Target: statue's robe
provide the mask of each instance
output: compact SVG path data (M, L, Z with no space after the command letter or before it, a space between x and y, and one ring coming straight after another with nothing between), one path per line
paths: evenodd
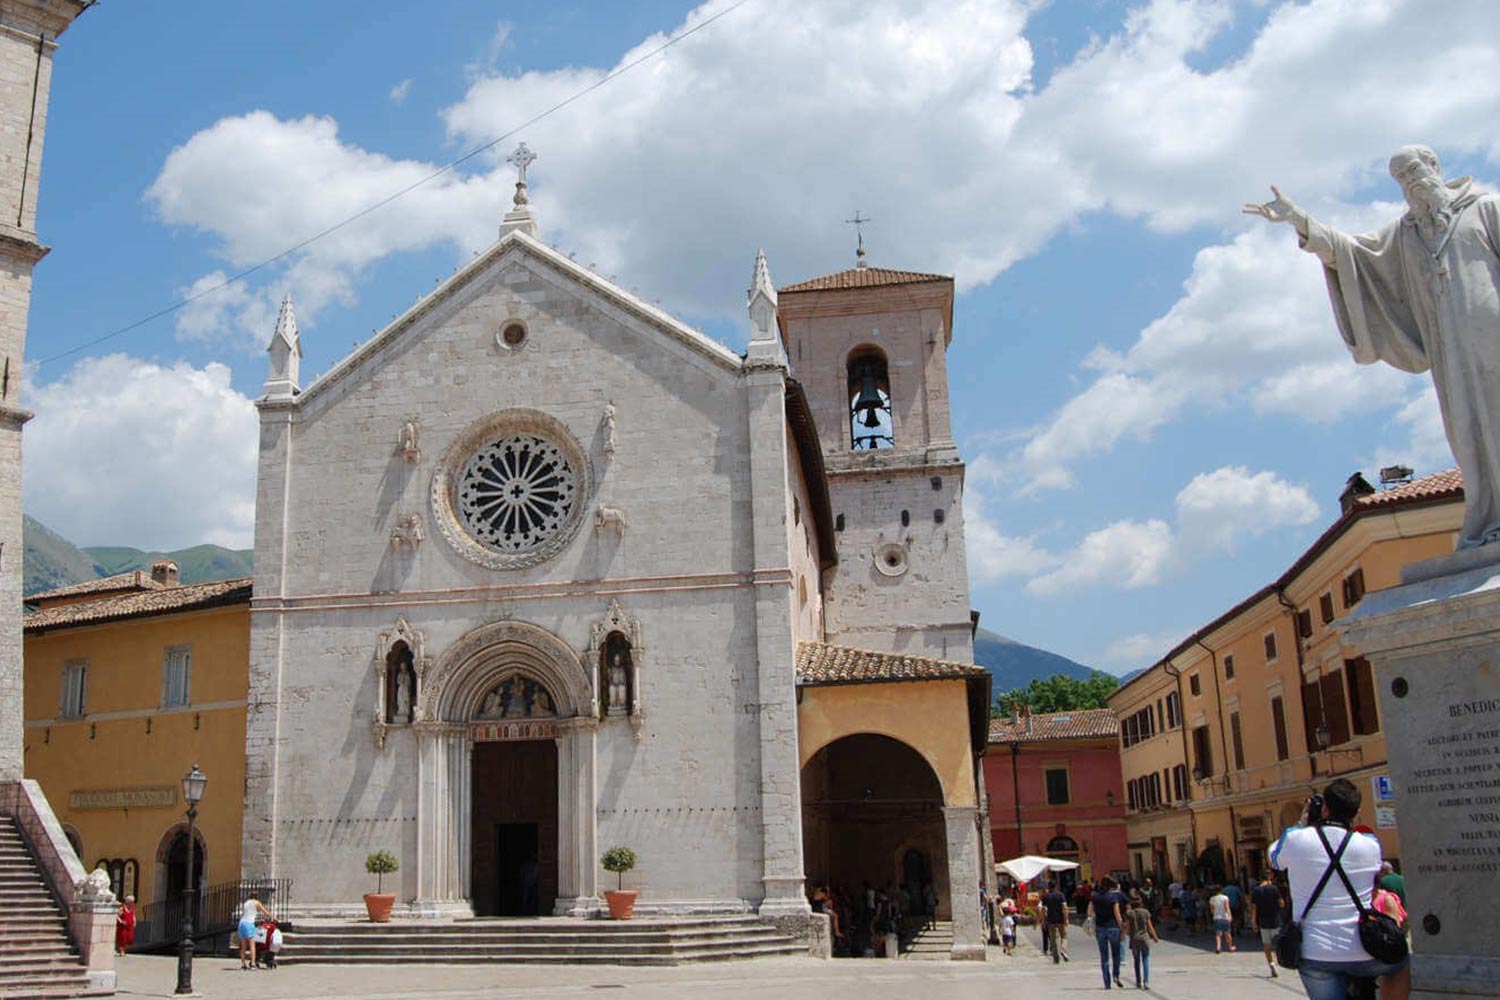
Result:
M1475 547L1500 538L1500 198L1475 192L1468 178L1449 182L1452 218L1448 231L1428 241L1410 213L1373 235L1350 236L1310 219L1302 247L1322 259L1336 321L1356 361L1366 364L1383 361L1409 373L1431 370L1449 443L1465 479L1466 513L1459 548Z

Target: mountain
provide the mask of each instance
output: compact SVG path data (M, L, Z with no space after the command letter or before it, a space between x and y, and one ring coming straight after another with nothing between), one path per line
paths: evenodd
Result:
M28 594L89 580L103 575L98 572L91 557L29 515L23 516L23 593Z
M106 546L79 548L27 514L23 522L23 593L28 594L139 569L148 571L154 562L167 558L178 563L181 583L187 584L245 577L252 574L252 550L233 550L214 545L201 545L170 552L146 552L135 548Z
M1033 680L1061 674L1080 680L1090 678L1096 671L1061 655L1020 643L980 627L975 635L974 646L974 661L988 670L993 678L993 689L996 693L1023 687Z

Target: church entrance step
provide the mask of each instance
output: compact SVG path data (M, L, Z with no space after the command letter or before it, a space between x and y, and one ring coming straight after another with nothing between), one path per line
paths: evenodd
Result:
M290 963L379 964L479 964L490 963L659 965L758 957L806 955L806 948L754 917L669 920L664 919L622 922L550 918L523 920L465 920L453 922L373 924L298 923L287 935L281 960Z

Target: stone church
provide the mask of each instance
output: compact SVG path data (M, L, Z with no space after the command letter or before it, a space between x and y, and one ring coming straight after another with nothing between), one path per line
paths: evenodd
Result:
M498 241L316 381L300 385L298 332L290 299L279 313L261 400L242 874L292 878L297 911L307 914L353 912L373 884L362 868L367 853L385 848L401 859L396 880L407 916L595 915L614 880L598 867L605 848L631 846L640 866L625 877L643 913L753 912L797 922L813 882L932 883L955 932L955 957L983 957L976 912L984 828L980 776L989 676L973 665L962 513L963 469L949 427L946 349L952 334L953 279L865 265L777 290L761 255L749 294L750 343L742 356L543 244L526 198L524 168Z

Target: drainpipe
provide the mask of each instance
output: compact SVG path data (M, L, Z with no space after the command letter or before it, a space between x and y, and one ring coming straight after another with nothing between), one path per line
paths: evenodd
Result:
M1024 839L1022 827L1021 801L1019 791L1018 768L1018 758L1020 747L1020 742L1011 743L1013 780L1013 798L1015 806L1015 819L1019 856L1025 854L1024 847Z
M1188 741L1181 670L1168 659L1162 662L1164 671L1173 678L1179 698L1178 707L1179 727L1183 749L1184 764L1190 779L1191 773L1191 758ZM1196 813L1192 806L1191 784L1186 784L1187 806L1189 812L1190 830L1195 857L1199 843L1196 822ZM1190 877L1191 871L1185 871L1183 875L1184 881Z
M1229 771L1230 757L1228 747L1224 710L1219 681L1219 669L1216 652L1205 644L1201 639L1195 639L1196 644L1210 653L1217 715L1220 722L1220 739L1226 776L1225 787L1225 798L1229 798ZM1236 851L1239 846L1237 817L1231 801L1228 805L1231 829L1231 842ZM1226 878L1236 879L1236 871L1226 871Z

